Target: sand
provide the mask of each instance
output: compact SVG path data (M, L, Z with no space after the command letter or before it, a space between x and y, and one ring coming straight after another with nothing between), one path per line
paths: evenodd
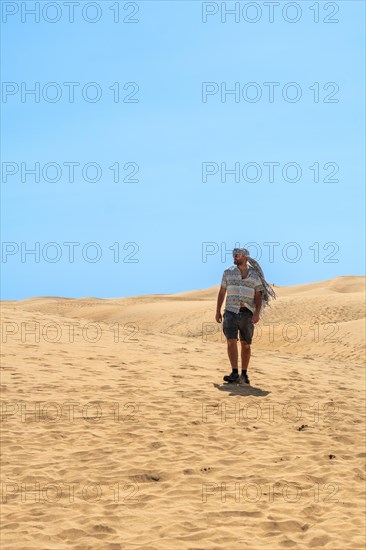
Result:
M252 386L224 385L221 377L229 372L225 341L214 318L218 287L179 294L114 299L41 297L2 303L2 549L151 550L265 550L325 548L331 550L354 550L364 548L365 445L364 440L364 385L365 277L347 276L312 284L275 288L279 298L263 316L256 331L249 371Z

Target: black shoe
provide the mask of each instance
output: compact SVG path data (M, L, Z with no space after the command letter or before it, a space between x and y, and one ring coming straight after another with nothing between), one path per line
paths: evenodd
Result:
M246 371L242 371L240 378L240 383L250 384L250 381Z
M225 375L223 378L223 380L230 383L239 382L239 376L238 372L236 372L232 371L230 375Z

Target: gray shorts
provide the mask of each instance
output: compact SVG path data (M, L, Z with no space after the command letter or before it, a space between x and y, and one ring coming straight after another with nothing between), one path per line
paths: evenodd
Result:
M241 308L238 314L230 311L225 311L223 318L223 330L224 334L227 339L233 339L238 340L238 333L239 331L241 341L245 341L247 344L251 344L254 330L254 325L252 321L253 313L247 308Z

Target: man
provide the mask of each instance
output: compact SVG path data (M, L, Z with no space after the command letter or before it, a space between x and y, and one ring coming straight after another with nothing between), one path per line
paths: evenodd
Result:
M276 298L275 292L265 280L263 272L258 263L250 257L248 250L244 248L235 248L233 251L234 265L224 271L217 301L216 322L222 323L221 307L227 292L223 323L223 331L227 339L227 350L232 370L231 375L224 375L224 381L231 383L243 383L250 384L247 372L251 354L251 346L254 326L260 319L261 308L267 306L271 298ZM241 346L241 365L242 369L240 378L238 371L238 350L237 343L239 331Z

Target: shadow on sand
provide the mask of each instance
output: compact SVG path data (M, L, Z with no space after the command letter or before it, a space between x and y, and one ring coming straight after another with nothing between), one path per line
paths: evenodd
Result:
M263 397L269 395L271 392L263 390L259 388L248 385L242 385L229 383L225 384L218 384L214 383L213 386L220 391L227 392L231 396L241 395L242 396L249 396L251 395L259 397Z

